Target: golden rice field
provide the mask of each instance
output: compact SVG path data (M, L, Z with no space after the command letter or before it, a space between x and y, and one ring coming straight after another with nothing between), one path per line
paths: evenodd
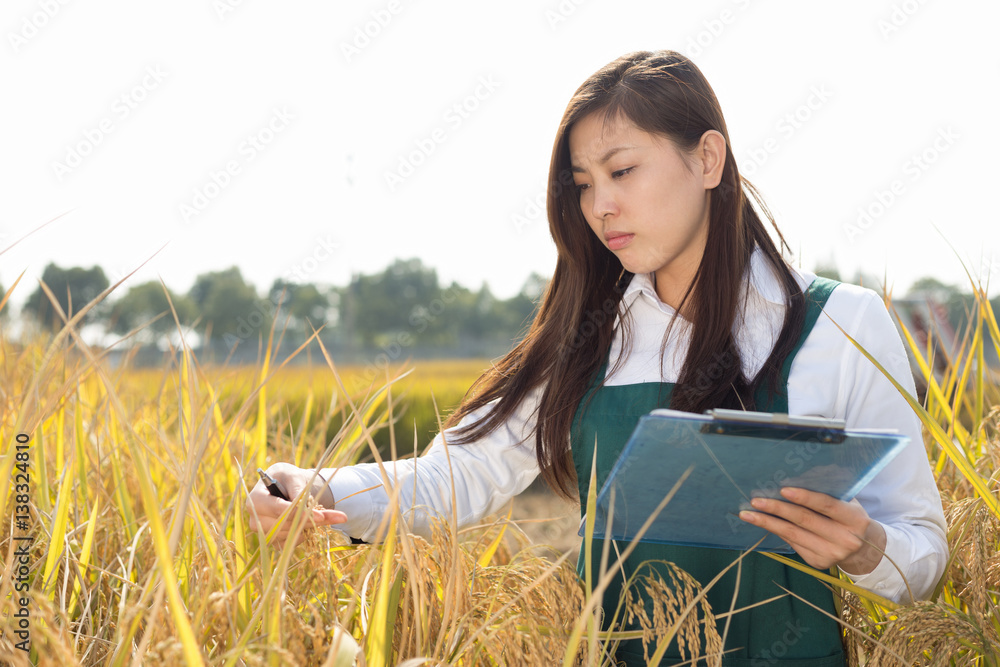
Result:
M304 466L339 466L373 458L379 444L402 454L427 445L426 423L453 408L486 362L420 362L370 386L352 380L360 371L330 360L308 369L280 367L267 357L255 368L205 368L189 350L179 349L162 369L113 368L77 338L73 326L86 309L56 336L15 344L0 336L0 518L0 630L0 663L15 665L413 665L606 665L615 642L632 634L599 631L594 600L574 573L575 554L538 543L548 535L505 514L463 531L444 523L430 542L396 529L398 516L385 516L385 543L353 546L336 531L313 531L302 545L268 544L267 536L250 530L244 503L255 469L283 459ZM982 361L984 345L1000 343L997 321L980 291L976 328L944 376L934 377L926 364L927 398L913 406L926 426L926 446L945 502L953 558L933 600L900 607L824 572L813 572L842 592L845 639L853 665L1000 665L1000 438L1000 389ZM678 637L696 637L712 612L701 602L699 586L677 571L675 583L635 582L655 591L664 608L642 633L653 659ZM521 512L543 517L547 510L522 506ZM301 530L302 512L287 517ZM928 350L909 341L922 359Z

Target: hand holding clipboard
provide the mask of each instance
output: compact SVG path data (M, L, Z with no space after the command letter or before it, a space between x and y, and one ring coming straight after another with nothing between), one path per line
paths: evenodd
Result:
M813 417L791 417L783 414L718 410L701 415L668 410L655 410L641 419L598 495L594 537L629 541L685 472L692 470L644 535L642 541L745 550L764 538L757 550L792 553L791 547L781 538L740 519L740 511L754 509L750 502L756 497L782 499L781 488L798 487L850 501L906 444L909 438L884 431L846 431L842 421Z

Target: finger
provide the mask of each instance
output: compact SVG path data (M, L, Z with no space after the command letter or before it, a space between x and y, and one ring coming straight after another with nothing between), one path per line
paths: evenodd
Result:
M784 489L782 495L791 500L796 499L804 502L787 502L775 499L759 498L751 500L754 508L780 517L793 524L822 537L825 541L840 547L839 551L856 549L868 523L868 516L859 503L850 504L823 493L812 492L802 489L789 489L787 494Z
M261 533L266 538L275 527L277 522L269 517L260 519L258 522L251 515L249 523L252 531ZM271 539L273 540L281 538L287 533L287 525L283 524L277 528Z
M794 487L786 487L781 490L781 495L790 502L806 507L839 523L857 528L862 527L867 522L868 516L861 504L855 500L849 503L840 500L827 494Z
M267 534L291 504L269 495L264 496L252 497L248 500L248 513L251 528L255 530L259 527Z
M824 570L828 569L837 563L834 558L825 554L814 551L798 543L789 543L793 550L809 565L817 569Z
M861 541L843 526L824 517L818 517L820 522L811 522L811 526L822 526L814 531L775 515L775 511L769 507L762 512L745 511L740 513L740 518L752 524L760 527L780 537L784 540L814 567L827 567L845 558L860 547ZM796 515L799 511L810 512L802 507L790 512ZM770 503L777 505L789 505L773 499ZM788 512L787 508L778 508L778 511Z
M332 525L345 522L348 516L341 511L312 509L307 510L303 509L306 513L301 520L302 525L296 543L300 544L309 532L320 526ZM275 539L279 538L283 541L288 539L294 530L295 516L289 515L275 531Z
M249 513L253 509L255 512L256 498L259 496L258 487L262 487L262 483L259 480L250 490L245 501L245 507Z
M287 540L291 532L291 520L287 519L277 526L277 521L266 521L262 520L261 532L269 544L281 546Z
M348 519L347 515L343 512L338 510L331 510L326 509L322 510L316 510L319 515L319 522L323 525L333 525L346 522Z
M793 542L801 542L804 532L801 528L781 518L759 511L744 510L739 513L740 519L755 526L762 528L780 537L790 544Z
M282 518L291 506L289 502L271 495L262 484L257 484L248 496L247 502L250 528L268 534ZM272 540L279 536L283 538L288 531L288 522L286 519L279 528Z
M245 508L248 518L248 523L251 530L256 531L262 526L261 517L267 515L262 504L263 499L257 491L256 485L248 495L245 502Z
M829 567L826 559L822 554L825 550L812 543L812 539L808 539L811 535L784 520L758 512L743 510L739 515L742 520L764 529L782 539L811 566L823 569Z
M828 536L831 532L835 532L840 528L839 524L830 518L807 507L794 503L776 499L760 497L752 499L751 504L755 510L783 519L788 523L812 533Z
M300 545L308 539L312 531L319 526L326 525L330 521L341 522L346 520L346 515L342 512L336 512L337 515L342 515L343 518L336 516L328 518L324 516L324 511L312 509L301 520L301 526L294 528L294 518L290 516L280 528L279 531L282 536L282 542L286 541L293 535L293 531L299 531L295 535L295 546Z

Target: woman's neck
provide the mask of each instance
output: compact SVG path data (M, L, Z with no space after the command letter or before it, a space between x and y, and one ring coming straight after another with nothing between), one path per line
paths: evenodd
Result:
M653 272L652 277L654 290L661 302L671 307L683 318L690 321L694 310L692 298L689 296L682 309L680 304L691 282L690 278L685 281L676 281L669 278L665 278L659 272Z

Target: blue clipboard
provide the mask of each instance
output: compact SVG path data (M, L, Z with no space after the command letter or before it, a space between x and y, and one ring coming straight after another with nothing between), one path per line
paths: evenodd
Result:
M843 421L814 417L796 417L775 413L714 410L702 415L670 410L655 410L640 419L597 497L594 538L630 541L682 476L690 471L677 491L640 539L645 542L746 550L763 538L756 550L786 553L794 552L784 540L737 517L741 509L751 509L750 499L759 495L779 499L782 486L798 486L849 501L908 444L909 438L890 431L846 431ZM578 534L584 535L586 517Z

